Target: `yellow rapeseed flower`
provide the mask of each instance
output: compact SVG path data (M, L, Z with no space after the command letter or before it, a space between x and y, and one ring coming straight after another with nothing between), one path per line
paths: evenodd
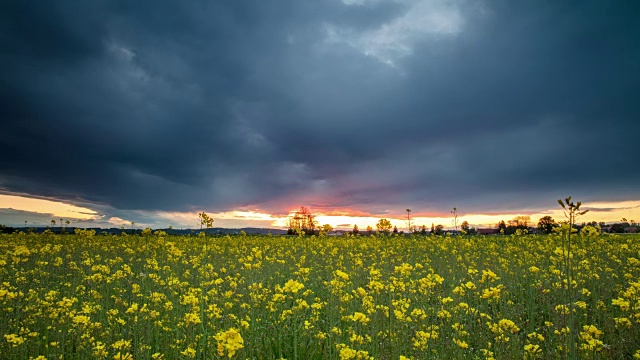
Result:
M233 357L236 353L236 352L244 347L244 342L242 337L236 328L231 328L226 331L222 331L215 335L214 339L215 338L217 342L217 348L219 356L224 356L226 351L228 358Z
M304 288L304 284L301 283L295 280L290 279L285 284L283 288L284 293L285 292L296 293L302 289Z

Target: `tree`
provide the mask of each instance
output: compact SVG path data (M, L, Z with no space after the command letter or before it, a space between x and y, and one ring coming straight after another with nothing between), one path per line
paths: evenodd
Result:
M397 226L394 226L393 229L394 234L397 234L398 232Z
M409 231L411 232L413 231L413 227L412 227L410 214L412 210L408 208L406 209L407 215L407 222Z
M373 232L373 230L371 226L369 226L371 225L367 226L367 231L368 235L371 235Z
M444 235L445 231L444 230L444 226L440 224L439 224L434 227L432 225L432 230L431 234L434 235Z
M306 207L302 206L293 216L289 218L288 223L289 228L288 233L293 234L303 232L306 234L311 235L316 233L317 222L314 215Z
M358 235L359 233L359 229L357 225L358 224L354 224L354 226L352 232L353 235Z
M463 221L461 225L461 230L464 231L465 234L468 234L470 230L470 226L468 222L467 221Z
M51 221L51 225L53 228L56 224L56 222L53 218Z
M538 223L538 228L541 233L546 234L550 234L554 231L553 230L557 225L556 221L550 216L545 216L541 218L540 219Z
M214 219L209 216L203 211L204 212L199 213L198 215L200 226L200 230L204 226L208 229L212 227L213 225Z
M502 234L506 232L506 224L504 220L501 220L498 224L497 226L499 233L503 233Z
M530 216L517 216L511 220L509 220L509 226L517 228L527 228L530 224L531 221Z
M391 222L388 219L384 218L378 221L376 225L378 232L382 232L386 234L391 230L392 226Z
M328 224L324 224L323 227L323 231L325 234L329 234L333 229L333 227L332 226Z
M611 232L616 233L624 233L626 227L625 224L620 223L616 223L612 225L611 226Z
M531 221L529 216L516 216L516 217L508 221L508 225L504 228L504 233L508 235L513 234L517 232L517 230L527 230Z
M420 232L421 235L426 235L427 233L427 227L424 225L422 225Z
M453 218L452 222L454 226L456 231L458 230L458 211L456 207L455 206L451 212L452 216L453 214Z

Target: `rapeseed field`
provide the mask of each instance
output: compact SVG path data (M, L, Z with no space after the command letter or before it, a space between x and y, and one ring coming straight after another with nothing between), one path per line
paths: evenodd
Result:
M550 359L556 358L617 359L640 358L640 235L601 235L594 232L575 234L568 254L563 235L463 236L349 236L345 237L213 236L121 235L97 235L89 230L66 235L21 233L0 236L0 358L5 359L460 359Z

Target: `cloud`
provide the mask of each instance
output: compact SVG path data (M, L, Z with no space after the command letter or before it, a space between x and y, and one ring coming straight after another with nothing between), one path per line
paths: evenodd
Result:
M458 5L450 1L408 0L406 1L392 1L399 4L404 10L402 13L373 29L367 29L360 31L344 26L337 26L330 23L325 24L326 42L330 44L339 44L344 43L367 56L372 56L380 61L392 66L396 60L412 54L414 43L429 39L439 39L445 37L454 37L462 31L464 26L464 19ZM357 5L361 6L366 5L371 6L381 3L378 1L343 1L347 6Z
M129 221L122 219L118 217L111 217L108 219L108 223L115 227L131 226L131 221Z
M363 1L256 3L139 3L117 6L109 1L78 4L47 2L35 8L26 3L13 3L0 14L2 37L0 104L3 124L0 148L0 189L5 193L47 198L94 210L104 224L113 217L142 224L174 223L194 226L189 214L203 210L219 214L235 210L284 215L303 204L328 212L356 212L364 216L390 216L408 208L433 216L455 206L469 213L522 212L548 208L557 199L571 195L585 202L637 199L640 172L631 155L638 153L640 54L635 35L640 32L633 10L620 3L538 4L450 1ZM175 220L158 214L174 214Z

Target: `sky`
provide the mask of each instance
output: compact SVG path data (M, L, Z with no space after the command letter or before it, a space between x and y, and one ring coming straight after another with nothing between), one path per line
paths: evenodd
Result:
M556 200L571 195L592 210L584 220L611 221L640 218L640 166L640 44L639 5L634 2L577 1L285 0L276 2L60 1L3 2L0 9L0 224L44 226L54 219L64 218L79 226L195 227L201 210L213 215L217 227L278 227L291 211L306 205L322 222L344 227L373 225L380 218L390 218L400 226L408 207L418 223L450 225L453 206L471 224L492 224L519 215L562 217Z

